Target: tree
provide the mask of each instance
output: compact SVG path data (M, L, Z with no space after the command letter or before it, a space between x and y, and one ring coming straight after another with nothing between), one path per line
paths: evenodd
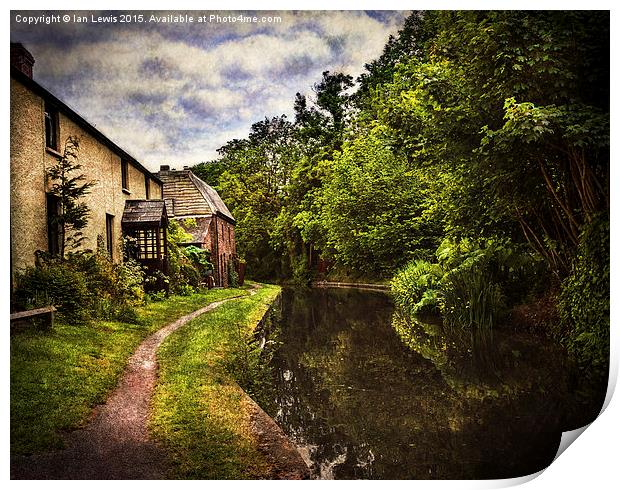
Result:
M433 253L440 241L441 224L428 214L428 204L429 176L411 167L403 156L392 151L389 142L382 133L382 127L376 129L345 144L342 152L337 154L331 166L322 195L322 217L327 234L328 244L338 262L357 271L384 276L390 274L413 258L426 258Z
M58 197L58 208L57 213L50 215L50 225L56 227L59 233L59 255L62 261L68 249L76 249L81 245L85 238L81 232L87 225L90 212L85 202L79 202L97 182L87 181L83 174L78 173L83 166L78 162L79 144L79 138L75 136L69 136L65 142L63 156L58 158L58 162L47 171L47 176L53 183L50 190L51 194Z
M191 167L192 172L201 179L215 189L219 191L219 184L220 178L225 169L225 165L219 160L214 160L212 161L202 162Z

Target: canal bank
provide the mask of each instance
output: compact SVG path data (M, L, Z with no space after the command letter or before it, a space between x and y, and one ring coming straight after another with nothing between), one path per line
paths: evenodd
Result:
M260 353L249 346L256 326L261 320L280 291L278 286L263 285L255 294L219 308L187 324L164 342L158 352L159 379L153 398L149 428L154 438L166 451L170 460L169 477L183 479L297 479L307 477L307 469L295 448L273 422L240 387L237 380L251 379L260 374L254 370Z

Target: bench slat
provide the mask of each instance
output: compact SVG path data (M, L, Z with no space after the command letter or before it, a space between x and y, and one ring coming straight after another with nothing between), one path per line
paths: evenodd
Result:
M51 306L46 307L14 313L13 312L10 316L11 321L19 319L32 317L47 314L53 313L56 311L56 307Z

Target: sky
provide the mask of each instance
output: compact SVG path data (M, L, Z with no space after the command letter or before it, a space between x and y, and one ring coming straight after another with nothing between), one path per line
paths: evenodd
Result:
M364 64L379 57L390 34L395 34L401 26L407 13L398 11L368 12L359 11L201 12L182 12L195 18L193 22L162 22L161 17L179 14L174 12L145 12L131 11L131 15L144 14L143 22L120 23L122 12L68 11L11 11L11 42L22 42L35 58L33 78L63 101L149 169L156 172L163 163L178 168L217 158L216 150L231 139L246 137L252 123L270 116L285 114L292 118L295 92L312 96L312 85L320 80L323 70L340 71L356 77L364 71ZM281 22L197 22L200 16L218 15L222 18L239 15L259 17L281 17ZM116 17L116 22L93 22L99 18ZM87 20L81 23L74 21L74 15ZM68 23L61 18L69 14Z

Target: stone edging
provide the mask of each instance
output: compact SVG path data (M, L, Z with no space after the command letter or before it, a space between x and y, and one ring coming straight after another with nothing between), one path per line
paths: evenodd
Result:
M330 287L339 288L350 288L365 289L376 290L389 291L390 287L389 285L373 283L364 283L342 282L316 281L311 283L311 287L324 288Z
M259 449L267 458L271 469L270 479L295 480L310 479L310 473L309 468L294 444L277 423L240 387L239 387L244 396L250 412L250 428L258 443ZM262 324L269 313L274 302L278 300L279 294L270 305L256 325L255 330Z

